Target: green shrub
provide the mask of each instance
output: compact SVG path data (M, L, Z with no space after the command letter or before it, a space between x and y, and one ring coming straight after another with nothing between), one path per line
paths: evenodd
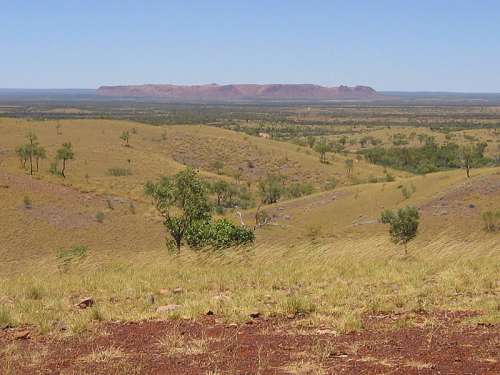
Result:
M288 187L287 192L289 197L293 198L297 198L305 195L309 195L313 193L314 189L312 185L311 184L307 184L293 183Z
M246 228L234 225L225 219L220 219L220 220L204 222L194 222L188 229L186 235L186 240L189 246L193 248L198 249L206 247L210 247L216 249L221 249L233 246L248 244L253 242L255 238L254 232Z
M104 221L105 215L103 212L99 211L100 212L97 212L95 217L96 217L97 222L102 223Z
M60 176L61 174L58 168L58 162L56 161L52 161L49 168L49 173L54 174L52 175Z
M330 178L325 184L325 189L328 190L334 190L336 188L337 184L337 180L334 178Z
M43 289L40 286L36 285L31 285L27 287L26 288L24 292L26 298L29 299L36 300L40 300L42 299L44 294L45 294Z
M59 267L63 269L67 269L73 262L81 260L87 256L88 251L88 247L81 245L77 245L67 249L61 249L57 252L56 256L59 262Z

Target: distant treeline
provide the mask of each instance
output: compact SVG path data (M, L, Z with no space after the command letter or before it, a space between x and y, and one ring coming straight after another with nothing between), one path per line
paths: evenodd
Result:
M464 148L454 143L447 143L440 146L431 142L421 147L396 147L388 148L376 147L360 151L369 162L380 165L408 171L421 174L462 167L464 164ZM498 162L484 156L484 152L487 146L487 143L478 143L470 147L469 155L471 167L479 167L484 166Z
M378 127L385 126L428 127L440 131L451 131L481 128L500 128L500 114L484 112L475 107L470 107L470 113L463 107L417 107L405 106L389 107L340 104L294 104L250 103L246 104L154 103L135 101L106 101L78 100L68 101L40 99L36 101L1 101L2 110L1 117L29 118L40 120L83 119L105 119L128 120L155 125L184 124L204 124L230 128L239 124L262 122L267 125L314 127L351 126L368 126ZM272 128L268 132L288 133L292 136L296 134L289 128L285 130ZM314 129L303 133L303 135L320 135L320 130ZM81 111L67 111L68 109ZM235 130L246 131L241 128Z

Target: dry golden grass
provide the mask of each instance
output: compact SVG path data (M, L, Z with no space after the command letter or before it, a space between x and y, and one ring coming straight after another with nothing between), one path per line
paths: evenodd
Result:
M392 249L385 238L374 237L367 240L348 241L342 240L328 246L297 245L293 248L264 245L249 249L217 253L199 253L186 251L179 255L144 255L103 263L88 262L75 267L68 272L53 272L46 269L0 281L0 290L12 303L5 306L12 325L36 324L43 332L54 330L54 321L64 321L72 332L80 332L91 327L92 323L103 319L130 320L157 318L156 306L173 303L181 305L180 309L166 315L171 318L196 318L211 310L230 321L246 321L251 311L259 311L265 316L295 316L300 318L299 324L309 326L326 325L339 332L362 329L362 314L392 312L409 313L422 310L476 310L483 314L481 319L498 323L500 308L498 300L500 252L498 238L437 238L430 244L420 244L411 257L404 258ZM74 309L73 304L80 297L91 295L96 301L96 307L84 310ZM38 288L40 297L35 298L23 291ZM145 297L149 293L155 294L155 304L150 306ZM160 294L160 289L172 290L181 287L183 292ZM226 298L218 298L223 292Z
M182 334L178 328L158 340L158 346L163 354L170 356L181 355L179 356L196 355L204 353L208 350L208 346L212 338L203 337L199 338L189 338Z
M113 361L117 359L126 357L126 353L125 353L119 348L111 346L111 347L104 348L100 349L96 349L91 353L87 355L80 357L78 360L89 363L97 363Z

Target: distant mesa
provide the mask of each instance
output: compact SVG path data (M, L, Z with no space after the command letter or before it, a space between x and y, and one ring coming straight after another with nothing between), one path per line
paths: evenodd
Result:
M97 95L119 97L151 97L175 100L198 101L228 101L251 100L366 100L378 98L379 94L372 88L367 86L359 86L351 87L345 86L331 87L309 84L239 84L221 85L215 84L186 86L165 84L147 84L145 85L101 86L97 91Z

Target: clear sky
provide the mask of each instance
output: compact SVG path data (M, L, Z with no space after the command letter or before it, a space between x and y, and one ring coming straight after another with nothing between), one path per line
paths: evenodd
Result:
M378 90L500 92L500 0L494 0L287 0L166 0L162 1L94 0L0 0L0 88L95 88L101 85L155 83L195 84L212 83L313 83L325 85L369 85Z

